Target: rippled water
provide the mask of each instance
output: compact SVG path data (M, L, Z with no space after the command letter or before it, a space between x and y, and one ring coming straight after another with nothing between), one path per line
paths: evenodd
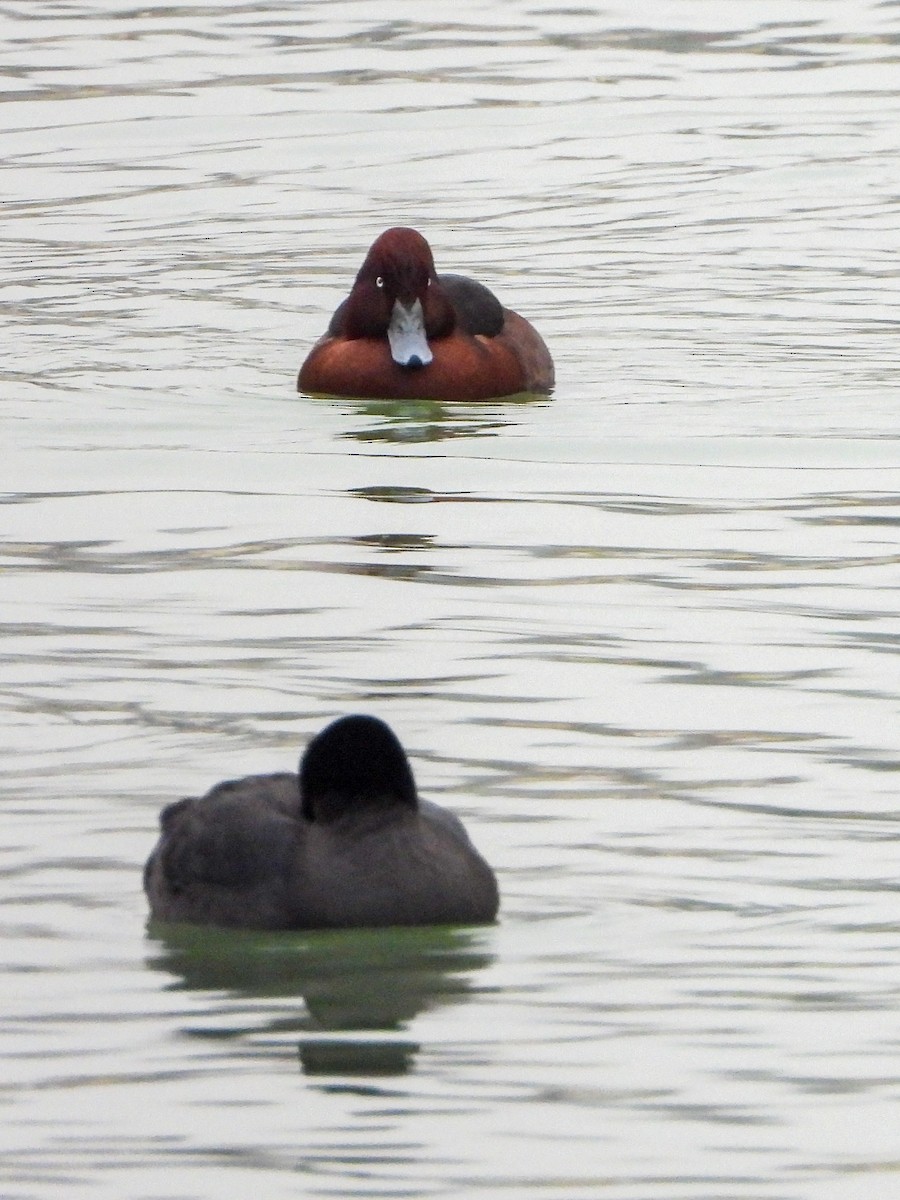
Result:
M2 612L3 1128L3 1199L515 1195L535 1200L879 1200L899 1194L897 817L900 512L896 240L900 5L838 0L532 8L523 4L207 3L160 5L12 0L0 8L5 54L0 174L4 194ZM500 876L504 912L496 928L261 936L146 928L139 874L163 803L236 773L292 767L305 740L332 716L355 709L384 715L409 747L423 793L457 809ZM397 222L423 229L441 266L476 273L537 324L557 358L558 392L549 400L464 406L309 401L294 395L295 372L378 231Z

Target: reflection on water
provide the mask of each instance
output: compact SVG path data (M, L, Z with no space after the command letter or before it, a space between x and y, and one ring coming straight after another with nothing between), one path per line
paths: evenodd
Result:
M527 1200L877 1200L896 1194L897 531L898 527L896 185L898 5L677 0L654 6L455 5L452 18L396 0L158 5L7 0L0 21L12 48L2 90L5 278L0 532L3 1077L3 1200L208 1200L208 1196L520 1196ZM424 793L458 810L501 877L505 909L495 930L265 936L146 928L140 877L162 804L231 776L293 768L309 734L347 710L376 710L403 734ZM298 399L295 375L377 232L399 222L423 228L443 268L477 275L542 331L558 364L552 399L459 406Z
M414 1066L418 1042L392 1037L373 1038L372 1032L402 1032L418 1014L442 1004L461 1002L472 991L476 972L490 963L491 957L480 945L485 935L467 930L428 928L265 934L181 926L150 925L150 933L157 950L148 960L153 968L175 978L175 987L222 994L245 1000L291 999L298 1006L296 1015L262 1019L254 1034L299 1035L300 1062L309 1074L403 1074ZM231 1030L216 1018L208 1030L193 1015L190 1032L193 1036L246 1037L247 1005L241 1004L241 1021Z
M517 397L506 397L501 405L490 403L448 405L433 401L361 401L347 410L365 418L366 423L345 433L343 437L365 443L415 444L446 441L450 439L497 436L514 426L516 415L521 406L545 406L553 402L544 397L528 394Z

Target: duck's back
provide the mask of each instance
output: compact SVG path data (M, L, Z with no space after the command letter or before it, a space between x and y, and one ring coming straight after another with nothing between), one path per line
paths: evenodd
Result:
M495 919L500 901L494 872L473 846L456 815L422 799L417 809L354 814L327 824L311 824L301 842L290 892L295 907L293 925L309 928L488 923Z
M297 774L254 776L217 785L203 797L183 799L162 811L160 838L147 863L143 879L153 917L157 920L261 929L375 927L393 925L486 923L494 920L498 907L498 888L492 870L471 843L461 822L453 813L420 799L414 807L398 801L347 809L333 819L317 819L303 814Z
M153 917L160 920L254 928L278 929L290 926L289 882L300 832L298 776L281 773L248 777L219 784L203 797L183 799L165 809L161 816L161 836L145 867L144 883Z

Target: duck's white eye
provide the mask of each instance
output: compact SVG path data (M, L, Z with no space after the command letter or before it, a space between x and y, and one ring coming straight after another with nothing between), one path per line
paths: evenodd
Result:
M380 277L376 277L375 284L376 282L376 287L380 288L384 288L384 282L383 278L379 276Z

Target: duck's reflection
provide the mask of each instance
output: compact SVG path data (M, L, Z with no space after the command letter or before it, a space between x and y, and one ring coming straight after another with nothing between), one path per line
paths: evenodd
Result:
M516 410L526 406L538 406L549 403L547 396L523 393L499 401L470 404L459 402L449 404L427 400L368 400L335 402L350 415L366 422L342 433L345 438L367 443L427 443L466 438L496 436L519 419Z
M273 1018L270 1004L261 1008L252 1032L274 1035L300 1034L299 1053L302 1069L309 1074L358 1075L403 1074L412 1067L419 1043L396 1037L419 1012L463 999L476 986L472 977L493 960L486 947L490 935L485 929L426 927L280 933L261 933L194 926L149 924L152 949L148 965L173 977L172 987L216 993L250 1000L297 999L298 1009ZM221 1029L218 1008L215 1032L196 1030L206 1036L239 1036L247 1033L245 1008L240 1028Z

